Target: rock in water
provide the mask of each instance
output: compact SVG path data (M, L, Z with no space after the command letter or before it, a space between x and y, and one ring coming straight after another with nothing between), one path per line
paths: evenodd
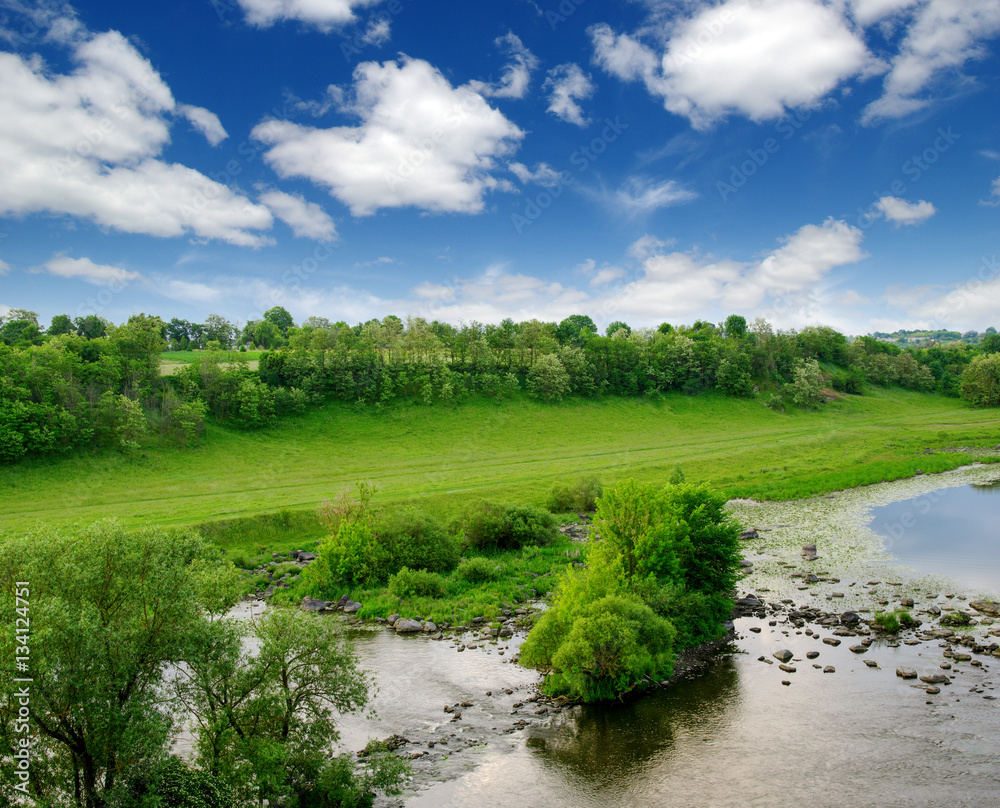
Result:
M778 660L782 663L786 663L792 659L793 655L791 651L786 649L782 649L772 654L773 657Z
M990 617L995 617L1000 618L1000 603L993 601L970 601L969 606L977 611Z
M422 632L423 628L423 624L419 621L407 618L400 618L394 622L394 628L397 633L413 633Z
M910 667L898 667L896 670L896 675L901 678L906 679L916 679L918 675L916 670Z
M316 612L321 611L326 609L328 605L328 601L316 599L309 597L303 597L300 606L302 610Z

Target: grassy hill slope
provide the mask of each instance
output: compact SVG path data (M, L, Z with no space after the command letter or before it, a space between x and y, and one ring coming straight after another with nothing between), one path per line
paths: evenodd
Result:
M1000 411L974 410L958 400L895 390L833 401L817 411L772 412L759 401L710 396L671 395L659 400L604 399L548 405L525 399L508 402L473 401L454 408L401 404L379 412L333 403L264 432L237 432L213 425L198 448L149 450L134 456L106 454L20 464L0 470L0 530L20 530L40 521L59 524L116 515L129 523L188 524L290 509L310 509L356 479L375 481L383 502L419 500L421 505L447 518L471 498L490 497L541 503L556 478L593 472L607 483L624 476L663 482L678 463L690 481L708 480L732 496L790 498L923 472L940 471L969 461L968 455L951 452L922 455L926 448L993 446L1000 441Z

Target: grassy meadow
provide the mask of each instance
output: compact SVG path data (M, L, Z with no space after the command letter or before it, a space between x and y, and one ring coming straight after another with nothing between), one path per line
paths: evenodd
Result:
M381 503L412 503L448 520L471 499L490 498L541 504L555 480L596 473L607 484L623 477L664 482L678 463L691 482L707 481L730 496L788 499L857 485L951 468L971 460L966 453L921 454L926 448L991 447L1000 442L1000 411L973 409L962 401L927 394L875 389L870 395L837 399L816 410L771 411L760 402L707 394L691 397L678 394L656 399L609 398L545 404L524 397L511 401L476 400L456 406L400 404L379 410L334 402L260 432L242 432L211 424L199 445L184 449L150 448L131 454L104 453L25 462L0 469L0 531L20 531L38 523L63 524L115 516L130 524L195 524L287 512L295 525L324 500L360 479L376 483ZM276 538L289 532L269 527Z

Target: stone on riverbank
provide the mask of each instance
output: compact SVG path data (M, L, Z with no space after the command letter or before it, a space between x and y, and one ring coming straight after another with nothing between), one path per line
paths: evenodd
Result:
M407 633L417 633L423 631L423 624L419 621L407 618L399 618L394 622L393 626L396 632L400 634Z

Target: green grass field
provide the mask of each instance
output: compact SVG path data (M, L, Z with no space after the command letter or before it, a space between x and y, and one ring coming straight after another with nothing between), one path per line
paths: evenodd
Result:
M202 351L167 351L160 354L160 376L173 375L186 365L194 363L206 353ZM249 370L258 370L260 356L265 352L261 351L223 351L224 359L223 366L240 361L246 362Z
M627 476L663 482L678 463L689 481L708 481L731 496L795 498L819 492L954 467L970 460L964 453L918 454L928 447L993 446L1000 441L1000 410L974 410L959 400L899 391L880 391L830 402L818 411L771 412L758 400L739 400L712 395L670 395L660 400L600 399L549 405L525 399L506 402L474 401L455 407L400 404L381 411L334 403L261 432L241 432L211 425L200 446L186 449L148 449L132 456L106 453L24 463L0 469L0 530L19 531L41 522L56 525L115 516L128 523L195 524L287 510L310 510L342 488L362 479L377 483L382 503L414 502L447 520L472 499L488 497L541 504L556 479L587 473L599 475L606 484Z

